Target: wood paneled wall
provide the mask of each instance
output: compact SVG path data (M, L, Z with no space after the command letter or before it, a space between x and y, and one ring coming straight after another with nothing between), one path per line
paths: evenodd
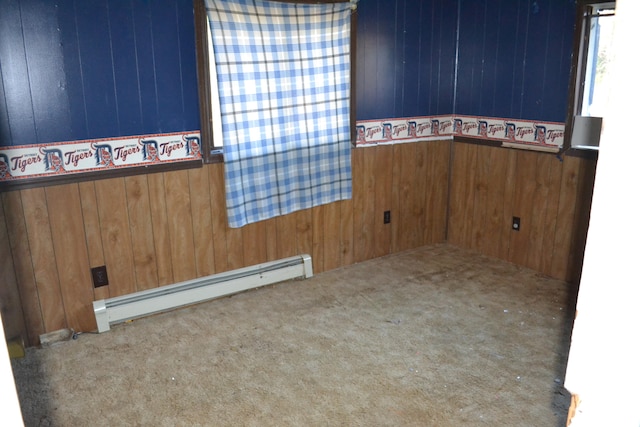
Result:
M94 181L2 193L0 200L0 302L7 338L22 336L27 344L37 346L40 334L68 327L80 332L96 330L91 301L134 292L302 253L310 253L317 273L416 247L445 241L528 267L555 278L576 282L579 277L588 222L596 161L567 156L561 159L551 154L455 142L453 146L453 162L449 168L450 141L366 147L353 150L353 198L235 229L227 227L224 205L223 164L215 164L196 169ZM106 264L110 286L93 289L89 268ZM510 229L513 215L521 218L520 232ZM392 224L383 225L383 212L390 209Z
M561 158L553 154L455 142L454 146L447 242L455 245L476 250L490 256L500 258L538 271L544 274L570 282L577 282L581 271L584 247L588 225L596 161L566 155ZM521 218L520 231L511 230L513 216Z
M2 313L8 339L21 335L29 345L37 345L41 334L65 328L88 332L96 329L91 301L125 294L302 253L311 253L316 273L404 250L445 240L450 141L440 141L353 149L353 198L235 229L228 229L224 205L223 164L215 164L196 169L94 181L2 193L0 200L0 297ZM89 269L101 265L107 265L109 285L94 290ZM383 224L384 210L391 210L391 224Z

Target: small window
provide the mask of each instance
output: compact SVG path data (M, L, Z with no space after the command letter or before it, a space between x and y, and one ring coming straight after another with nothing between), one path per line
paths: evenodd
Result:
M585 33L583 37L583 49L586 56L583 66L583 83L579 115L586 116L595 116L602 117L604 104L608 95L610 83L608 68L611 61L611 48L613 36L615 2L590 6L584 17L584 25Z
M215 77L211 75L210 64L210 58L213 54L212 50L209 25L206 11L204 5L204 0L194 0L194 12L196 36L197 70L198 68L198 87L200 108L201 124L201 139L204 159L205 163L219 162L223 160L222 151L222 145L218 143L221 139L218 135L214 136L213 131L214 126L213 121L213 105L217 104L210 99L217 94L216 90Z
M222 126L220 116L220 105L218 99L218 88L215 63L208 15L203 0L194 0L194 13L196 29L196 44L198 67L198 79L200 103L201 125L201 138L205 163L210 163L223 161L223 147ZM357 13L354 6L351 18L351 54L350 58L351 68L350 111L350 126L352 130L352 141L355 141L355 46L355 30L357 23ZM287 3L315 4L320 3L339 3L356 2L353 0L275 0Z
M574 80L574 90L570 107L570 120L566 134L571 135L571 147L578 148L597 149L599 145L599 138L604 111L606 107L610 84L609 65L611 61L611 50L614 26L615 2L596 2L588 1L578 1L578 21L576 26L577 38L573 72Z

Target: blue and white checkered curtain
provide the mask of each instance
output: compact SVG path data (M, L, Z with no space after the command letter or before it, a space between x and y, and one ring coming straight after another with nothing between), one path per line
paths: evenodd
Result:
M340 3L316 5L244 0L206 0L211 30L218 83L225 164L226 196L229 225L235 227L335 201L351 198L350 86L350 3Z

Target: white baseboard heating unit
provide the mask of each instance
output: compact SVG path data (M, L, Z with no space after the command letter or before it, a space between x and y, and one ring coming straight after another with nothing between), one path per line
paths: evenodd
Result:
M108 331L112 325L148 315L202 302L212 299L295 278L309 278L313 276L312 261L308 254L301 255L256 265L183 282L112 298L94 301L93 306L99 333Z

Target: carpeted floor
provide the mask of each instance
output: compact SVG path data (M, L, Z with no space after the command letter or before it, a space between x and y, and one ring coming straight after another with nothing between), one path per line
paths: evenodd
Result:
M12 361L26 426L510 426L565 426L570 394L562 387L573 314L574 296L570 286L519 267L446 245L435 245L370 261L321 274L305 281L291 281L124 324L104 334L82 334L76 339L47 348L28 348L26 357Z

